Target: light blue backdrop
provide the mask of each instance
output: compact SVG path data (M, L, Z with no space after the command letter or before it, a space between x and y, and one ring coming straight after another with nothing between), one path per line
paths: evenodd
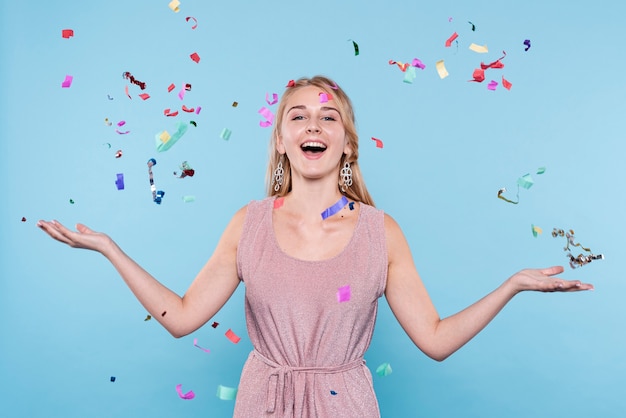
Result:
M442 364L430 360L411 344L383 300L374 338L365 360L373 371L381 362L391 362L392 375L373 378L383 417L622 417L626 411L626 377L622 259L624 233L624 69L623 22L626 6L612 1L475 1L471 2L249 1L210 2L182 0L179 14L169 9L167 1L1 1L1 159L2 189L0 267L0 415L8 417L229 417L234 403L216 398L217 385L237 386L241 367L251 347L245 328L242 285L211 325L177 341L147 315L103 257L56 244L35 227L37 219L57 219L69 225L81 222L111 235L133 257L167 286L182 294L211 253L231 215L250 200L263 198L269 130L259 126L266 93L282 93L287 80L322 73L334 78L351 95L357 112L362 168L377 205L396 218L405 231L423 279L442 317L475 302L520 268L567 264L562 239L551 238L551 228L575 229L578 242L607 257L561 276L595 283L596 291L579 294L523 294L516 298L484 332ZM174 131L176 120L197 121L171 150L157 154L153 136L162 130ZM403 82L404 74L388 60L409 62L415 57L427 64L411 85ZM520 191L518 206L496 198L502 186L514 200L517 178L530 172L536 184ZM505 50L503 69L488 69L485 83L469 83L474 67L498 59ZM162 206L151 202L146 161L155 157L154 183L166 193ZM124 93L126 70L145 83L150 99L140 100L138 86L130 85L131 100ZM178 179L172 174L185 159L197 172L193 178ZM202 112L165 118L164 108L179 109L183 103ZM174 389L178 383L197 394L194 400L180 400ZM440 80L434 63L443 58L450 76ZM229 327L243 338L236 346L223 336ZM489 53L480 55L467 49L470 43L489 46ZM176 95L184 82L193 85L182 102ZM128 135L115 134L115 123L125 119ZM125 175L125 191L115 189L116 173ZM459 40L446 49L443 42L456 30ZM60 88L66 74L74 77L70 89ZM502 75L514 85L509 92L501 87ZM224 127L233 131L228 142L219 137ZM531 224L543 227L543 234L533 238ZM61 30L74 29L75 37L63 40ZM211 354L192 347L194 337ZM192 31L188 15L197 18L198 28ZM376 148L371 136L383 140L384 149ZM500 83L494 92L486 88L492 79ZM202 57L198 64L188 57L195 51ZM359 44L360 54L355 56L351 39ZM195 195L195 202L184 203L185 195ZM532 40L527 52L523 40Z

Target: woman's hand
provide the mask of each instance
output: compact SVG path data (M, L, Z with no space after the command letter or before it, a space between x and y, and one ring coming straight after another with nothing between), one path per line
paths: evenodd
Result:
M94 231L80 223L76 225L77 231L71 231L56 220L50 221L45 221L41 220L37 222L37 226L46 232L49 236L58 241L66 244L74 248L79 248L97 251L102 253L107 246L111 244L112 240L106 234Z
M555 276L563 272L564 268L560 265L542 269L525 269L511 276L508 281L514 288L518 292L529 290L545 292L570 292L586 290L594 290L593 285L584 283L578 280L567 281Z

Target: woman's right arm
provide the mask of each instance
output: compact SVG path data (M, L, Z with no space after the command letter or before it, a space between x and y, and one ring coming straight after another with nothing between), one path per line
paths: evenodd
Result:
M112 239L105 234L93 231L84 225L77 223L77 231L72 231L56 221L39 221L37 225L53 238L74 248L90 249L101 253L111 262L130 289L153 318L159 322L175 337L181 337L195 331L213 317L232 295L239 284L236 262L237 248L246 212L246 206L235 214L223 233L213 254L192 283L182 298L159 282L125 253Z

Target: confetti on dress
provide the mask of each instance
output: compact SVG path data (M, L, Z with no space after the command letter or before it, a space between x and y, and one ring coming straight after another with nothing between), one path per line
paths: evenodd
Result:
M346 286L339 287L337 293L337 298L338 302L345 302L350 301L351 294L350 285L346 285Z
M390 365L390 364L385 362L380 365L376 370L376 374L382 377L390 375L392 373L392 369Z
M182 389L182 384L177 384L176 386L176 390L180 398L186 400L190 400L194 398L195 397L195 393L191 390L186 393L183 394Z
M274 200L273 207L274 209L278 209L283 206L284 202L284 197L279 197Z

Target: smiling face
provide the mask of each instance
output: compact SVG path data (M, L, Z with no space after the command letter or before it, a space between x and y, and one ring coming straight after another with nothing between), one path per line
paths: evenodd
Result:
M282 154L286 154L290 162L293 179L319 179L330 175L335 181L338 174L340 160L343 154L350 155L351 150L347 140L343 122L339 110L332 97L332 92L323 91L315 86L306 86L297 90L288 98L278 132L276 146L277 151Z

